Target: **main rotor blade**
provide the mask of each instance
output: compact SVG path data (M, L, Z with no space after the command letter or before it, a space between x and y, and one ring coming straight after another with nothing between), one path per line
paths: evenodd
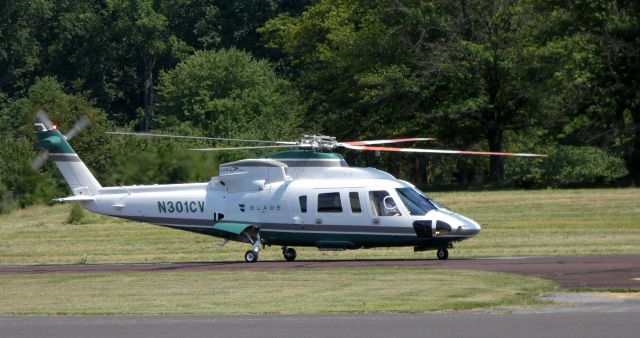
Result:
M375 145L379 144L400 143L406 142L427 141L435 140L435 138L401 138L397 139L390 139L376 140L354 141L340 142L336 145L347 147L344 145L354 146Z
M37 170L39 169L45 164L49 157L49 152L47 151L43 151L39 156L35 158L31 165L32 169ZM42 122L43 124L45 123L43 122Z
M106 132L107 134L118 135L141 136L148 137L171 138L182 139L205 140L231 141L245 142L264 143L272 144L291 145L297 145L299 142L285 141L278 141L256 140L245 139L225 138L210 137L190 136L174 135L160 134L144 133L122 132Z
M270 146L253 146L235 147L231 147L209 148L196 148L190 149L188 150L197 151L218 151L233 150L256 149L280 148L295 148L308 147L305 145L274 145Z
M494 152L480 151L451 150L430 149L410 148L381 147L375 146L350 146L349 149L359 150L376 151L404 152L424 153L443 154L475 155L485 155L508 156L531 157L547 157L548 155L539 154L523 153Z
M47 130L49 130L53 129L53 124L46 114L43 110L39 110L36 114L36 116L37 120L45 126Z
M84 114L74 125L68 132L65 136L67 140L71 140L74 137L80 132L90 125L90 121L88 117Z

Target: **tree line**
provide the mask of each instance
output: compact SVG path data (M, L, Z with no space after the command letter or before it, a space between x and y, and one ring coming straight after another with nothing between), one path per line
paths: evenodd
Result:
M547 153L548 159L517 159L400 154L344 153L350 164L376 166L426 189L461 185L530 187L640 184L640 2L615 0L430 0L309 0L292 2L280 0L101 0L26 0L0 2L0 210L32 204L65 194L65 188L51 163L38 174L27 168L38 152L32 149L34 113L43 107L65 131L83 114L91 115L92 126L72 143L103 184L159 183L204 180L215 173L217 163L253 155L249 152L202 154L184 152L195 145L177 141L116 138L102 132L116 129L224 137L294 140L303 134L322 133L349 140L413 136L437 137L436 141L415 145L424 148L467 149Z

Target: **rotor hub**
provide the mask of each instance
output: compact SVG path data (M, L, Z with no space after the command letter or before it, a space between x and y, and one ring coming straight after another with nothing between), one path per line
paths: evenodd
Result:
M301 139L299 143L302 147L308 147L315 151L322 150L326 150L330 151L337 147L338 143L335 137L332 137L324 135L304 135Z

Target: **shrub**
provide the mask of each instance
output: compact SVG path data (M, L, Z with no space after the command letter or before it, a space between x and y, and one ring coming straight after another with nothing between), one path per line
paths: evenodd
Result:
M69 213L68 217L66 221L67 224L82 224L83 220L85 216L85 212L81 205L77 203L73 203L72 207Z
M588 146L554 146L534 150L549 155L545 158L516 158L506 162L505 169L505 176L517 186L522 187L541 187L584 186L610 184L628 174L622 159L612 155L600 148Z

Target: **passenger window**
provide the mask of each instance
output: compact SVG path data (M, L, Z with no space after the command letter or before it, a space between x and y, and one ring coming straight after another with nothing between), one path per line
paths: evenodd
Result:
M370 191L369 194L372 212L377 216L399 216L400 214L399 210L396 203L387 191Z
M303 213L306 213L307 211L307 196L305 195L301 196L299 196L300 211Z
M359 194L358 192L350 192L349 195L350 204L352 213L360 213L362 212Z
M339 192L335 192L333 193L324 193L318 194L318 212L342 212L342 209Z

